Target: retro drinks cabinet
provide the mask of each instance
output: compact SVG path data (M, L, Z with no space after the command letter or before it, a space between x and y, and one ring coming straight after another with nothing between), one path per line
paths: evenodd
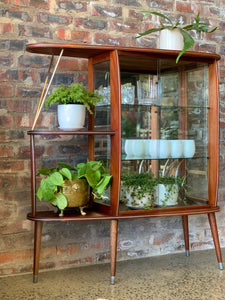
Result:
M32 53L46 55L64 56L74 58L83 58L88 60L88 84L90 90L98 90L103 96L103 101L96 107L95 116L88 115L88 129L79 131L41 130L29 130L31 153L31 175L32 193L31 197L32 211L27 215L28 219L35 222L34 257L33 275L35 283L38 277L42 227L43 222L83 221L104 220L110 221L111 247L111 283L114 283L116 267L117 233L118 221L122 219L182 216L186 255L189 253L188 220L189 215L207 214L214 242L219 268L223 268L215 215L219 208L217 204L218 181L219 139L219 110L218 77L217 61L221 58L215 54L192 52L186 52L176 65L177 51L153 49L131 48L109 46L42 43L28 44L26 50ZM45 135L88 135L88 160L103 160L108 167L113 178L109 193L103 200L93 201L92 206L87 212L86 216L75 214L67 214L61 217L53 211L36 211L36 175L35 139ZM179 199L171 204L165 202L161 204L155 193L152 206L123 201L123 193L121 189L121 176L128 174L149 172L156 178L161 177L179 177L184 179L187 189L179 194Z

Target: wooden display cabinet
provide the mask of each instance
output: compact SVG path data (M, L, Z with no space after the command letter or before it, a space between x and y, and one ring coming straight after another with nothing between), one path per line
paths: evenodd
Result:
M73 58L83 58L88 60L88 80L89 90L96 90L104 96L104 100L96 108L95 116L89 115L87 130L77 131L54 131L32 130L28 132L30 136L31 154L32 212L28 214L28 219L35 222L34 258L34 282L38 281L39 261L42 227L43 222L110 220L111 224L111 283L114 284L116 268L117 236L118 220L124 219L178 216L182 217L186 255L189 255L188 220L189 215L207 214L214 242L219 268L223 268L215 214L220 209L217 205L218 182L219 142L219 109L218 76L217 61L221 58L215 54L195 52L185 52L177 65L176 60L179 51L106 46L44 43L28 44L26 50L32 53L48 55L65 56ZM40 212L36 210L36 177L35 138L42 135L88 135L88 160L105 160L110 168L110 172L113 177L109 195L103 200L93 202L92 209L84 216L71 214L60 217L52 211ZM151 172L155 178L164 176L174 177L179 176L183 178L188 189L180 193L179 200L174 204L160 203L155 194L152 207L140 206L124 201L121 189L121 178L122 174L144 173Z

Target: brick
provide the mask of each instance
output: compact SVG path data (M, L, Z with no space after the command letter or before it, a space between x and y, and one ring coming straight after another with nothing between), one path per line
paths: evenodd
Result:
M23 249L24 250L20 250L18 249L10 252L0 253L0 262L3 263L9 262L26 259L30 259L34 256L33 255L32 251Z
M25 40L11 40L7 39L9 40L0 40L0 49L3 50L17 51L24 50L27 43L27 41Z
M47 25L50 24L61 24L68 25L72 23L72 17L70 17L54 15L46 13L40 13L37 15L37 19L39 23L42 23Z
M11 146L4 145L0 145L0 158L5 157L14 157L13 147Z
M0 159L0 168L2 173L8 173L22 171L24 170L24 161L18 160L12 161L14 160L8 161L4 161L6 160L2 161ZM11 199L13 199L12 197Z
M210 44L208 44L204 42L196 42L194 46L194 50L197 51L207 52L212 53L216 53L216 45Z
M68 154L72 155L81 153L82 151L80 147L81 146L75 145L60 145L58 148L58 150L60 154L64 154L68 155Z
M191 13L189 12L195 13L195 11L193 11L191 3L176 2L176 10L182 12L187 12Z
M124 22L112 21L111 23L110 21L110 26L111 30L115 30L120 32L131 33L136 33L141 31L141 25L136 22Z
M26 12L18 10L19 9L11 8L13 9L7 8L1 8L0 11L0 16L5 17L12 19L16 19L21 20L25 22L30 22L32 21L32 17Z
M13 24L9 23L0 23L0 34L11 33L13 33L14 32L13 28Z
M103 20L96 19L82 18L75 18L75 25L76 27L80 27L88 29L96 29L100 30L107 29L107 22Z
M28 146L21 146L23 147L19 147L18 152L18 157L21 158L28 158L29 160L30 156L30 147ZM44 146L35 146L35 153L36 157L42 157L43 153L44 155L44 150L45 152Z
M12 189L16 187L16 176L14 175L3 174L5 175L1 176L0 177L0 188L3 189L7 189L11 188ZM8 207L7 209L4 213L4 210L2 211L1 212L2 217L9 217L10 213L10 209Z
M8 127L12 127L13 125L13 116L9 115L11 116L7 115L0 115L0 126L7 128Z
M72 11L72 10L80 12L86 12L87 10L87 2L75 1L77 2L57 0L56 2L59 8L67 10Z
M23 86L25 87L17 87L16 91L16 95L17 97L21 97L25 98L27 97L32 98L36 98L41 96L41 88L35 88L37 87L33 88L28 86Z
M34 55L31 54L27 55L23 55L18 58L18 62L19 66L23 67L38 68L47 68L49 66L50 62L49 58L45 56L38 55Z
M13 0L13 4L19 6L27 6L28 8L29 4L29 1L31 0Z
M35 83L37 82L36 73L36 71L32 71L27 70L23 71L19 71L18 74L19 78L18 79L19 82L25 82L29 83L27 82Z
M45 28L36 26L34 26L18 25L19 36L35 37L48 38L52 38L52 33L49 28Z
M18 72L17 70L9 69L7 70L0 70L0 81L2 82L6 82L17 81L18 79Z
M14 92L13 94L13 86L8 84L0 84L0 94L2 98L7 97L9 97L13 96Z
M26 7L32 7L45 9L49 9L49 1L43 0L12 0L14 5Z
M63 84L68 86L69 85L72 83L73 83L74 79L74 74L66 74L56 73L52 82L52 85L56 85ZM41 73L40 75L40 79L42 83L44 83L46 78L46 73Z
M115 18L122 17L122 7L104 6L94 6L92 9L92 15L95 16L102 16L106 17Z
M126 46L126 41L125 37L119 37L115 35L106 34L102 33L95 33L94 36L94 43L98 44L102 44L116 46Z
M149 8L154 9L157 11L159 11L159 9L165 10L165 11L169 10L173 10L173 8L174 2L172 1L162 0L150 1L152 0L147 0L146 3L146 4ZM168 12L164 13L167 15L168 15Z
M143 21L144 18L144 14L136 11L137 10L129 9L128 14L129 19L136 19L140 21Z
M0 55L0 64L2 67L7 66L8 66L8 67L12 65L13 61L13 56L9 54L10 55L4 56L5 55Z
M32 102L29 100L24 100L20 99L22 100L7 100L6 103L5 107L7 108L9 112L15 112L26 113L30 113L34 110L32 109L33 107ZM0 105L1 109L3 107L0 101Z
M122 4L126 6L133 6L140 7L141 5L141 3L139 1L135 0L114 0L114 2L121 5Z
M86 86L87 88L88 84L88 75L87 74L79 73L77 79L78 79L78 83L83 83L85 87Z
M58 70L65 70L69 71L73 70L74 71L87 71L88 69L88 61L85 59L67 58L63 58L60 62L58 66Z
M74 30L69 30L59 29L57 32L57 38L61 40L72 40L74 42L78 42L87 43L91 42L90 32Z
M5 131L1 130L0 131L0 140L1 142L8 141L12 141L23 140L24 138L24 131L19 130L15 130L16 129L12 130L6 130L8 131L4 130ZM13 120L11 116L11 121L13 125ZM1 116L0 119L1 121Z

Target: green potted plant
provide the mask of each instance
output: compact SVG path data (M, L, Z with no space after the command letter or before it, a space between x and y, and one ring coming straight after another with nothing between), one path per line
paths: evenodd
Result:
M101 95L95 92L88 91L83 85L82 83L78 84L79 83L74 83L67 87L62 85L56 89L53 93L51 93L45 103L45 107L49 107L57 102L58 106L58 116L59 128L63 130L72 130L81 129L84 127L85 117L85 107L91 114L93 113L92 108L102 99Z
M121 179L122 191L125 196L125 202L128 207L134 209L139 209L141 208L146 209L150 209L154 207L154 194L156 182L152 174L150 173L134 173L132 174L122 174Z
M218 28L216 27L209 31L208 29L209 23L201 22L199 14L198 12L197 16L191 24L183 26L180 22L174 22L168 17L161 13L150 11L140 11L145 14L145 18L151 14L158 16L169 22L165 25L160 21L161 27L157 28L152 28L141 33L135 38L139 38L158 31L161 33L164 32L164 34L160 36L160 44L159 48L167 49L171 49L171 44L172 42L173 50L182 50L177 57L176 62L177 63L184 52L192 47L196 43L192 37L188 32L193 30L199 33L204 32L209 33L213 32ZM176 47L176 40L171 41L171 33L175 32L179 34L179 36L176 35L177 40L183 42L181 46ZM171 42L170 44L169 45L165 42L167 35Z
M45 201L49 202L58 207L61 211L60 217L63 215L63 210L67 207L79 207L83 216L84 214L83 207L87 206L89 199L89 194L88 187L92 187L92 193L94 197L101 198L104 190L108 188L111 179L111 175L108 172L103 166L102 161L89 161L86 163L82 163L78 164L75 168L65 163L59 162L57 167L49 169L42 166L42 168L38 171L37 176L43 175L46 177L41 180L40 186L37 192L37 196L40 200L44 199Z

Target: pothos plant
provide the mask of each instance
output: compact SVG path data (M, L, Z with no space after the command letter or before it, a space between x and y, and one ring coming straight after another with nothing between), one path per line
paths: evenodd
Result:
M97 198L101 198L104 190L108 188L111 179L111 175L108 172L104 167L102 161L89 161L86 163L81 163L74 167L64 163L59 162L57 168L45 168L43 165L42 168L38 170L37 176L43 175L46 177L41 180L40 186L37 192L37 196L40 200L44 199L46 201L51 203L57 207L62 210L67 206L67 200L66 196L62 193L61 189L65 180L86 179L89 185L92 189L93 196Z
M95 106L101 99L102 101L102 97L99 93L89 91L84 87L82 83L72 83L69 88L63 85L62 85L56 89L53 93L50 94L44 106L48 107L56 103L61 104L83 104L91 114L93 113L91 109L91 106Z
M208 27L209 25L208 23L202 22L200 20L200 14L198 13L196 19L195 17L192 24L186 25L183 26L179 21L175 22L174 22L168 17L161 13L156 12L152 11L141 11L141 13L144 13L145 17L149 16L151 14L158 16L168 21L168 24L164 25L160 20L160 23L161 27L157 28L152 28L143 32L144 33L139 33L139 35L135 38L139 38L146 35L166 29L172 30L176 28L180 31L183 37L184 46L182 50L177 57L176 62L177 63L184 52L192 47L195 43L194 39L192 37L188 32L193 30L199 33L204 32L209 33L213 32L218 28L216 27L214 28L209 31Z

